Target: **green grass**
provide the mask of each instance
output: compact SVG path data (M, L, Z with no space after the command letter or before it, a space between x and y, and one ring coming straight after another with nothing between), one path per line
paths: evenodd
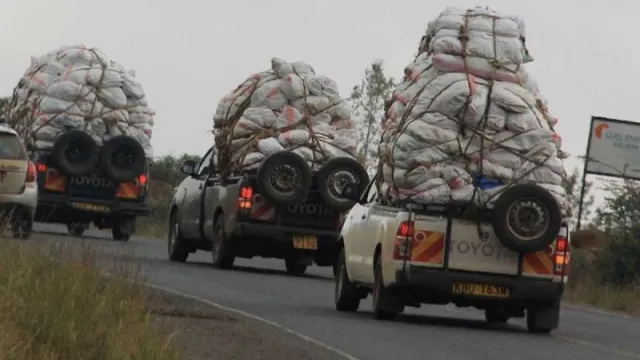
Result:
M154 360L180 360L180 354L172 348L169 337L158 335L148 313L149 301L146 288L141 285L139 276L136 271L127 270L124 278L107 278L99 271L95 256L88 249L71 256L69 249L58 249L55 254L48 249L44 250L36 244L0 240L3 250L0 255L0 360L43 359L51 360L82 359L109 360L137 359Z

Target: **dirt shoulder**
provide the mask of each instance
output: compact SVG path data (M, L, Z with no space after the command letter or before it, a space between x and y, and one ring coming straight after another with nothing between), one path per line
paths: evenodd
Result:
M154 290L150 307L152 319L157 323L161 333L172 336L172 345L183 353L185 359L194 360L312 360L345 360L341 356L266 324L250 319L243 318L197 301L161 291Z

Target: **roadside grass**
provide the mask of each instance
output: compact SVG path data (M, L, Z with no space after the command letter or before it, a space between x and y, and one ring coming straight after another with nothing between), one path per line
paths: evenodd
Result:
M563 300L573 303L586 305L609 310L618 311L635 314L640 314L640 286L631 286L623 288L615 288L611 286L603 285L591 277L585 277L571 283L564 295Z
M572 252L571 267L569 274L569 282L563 300L573 303L586 305L609 310L620 311L635 314L640 314L640 284L627 286L615 286L603 282L597 266L594 263L594 253L587 250L576 250Z
M76 251L60 247L43 249L41 244L1 240L2 250L0 254L0 360L41 359L53 360L74 359L118 360L126 359L173 360L180 359L180 355L173 347L169 337L159 335L150 317L148 290L142 286L139 271L123 267L117 269L120 276L116 278L105 277L100 271L97 256L87 248Z

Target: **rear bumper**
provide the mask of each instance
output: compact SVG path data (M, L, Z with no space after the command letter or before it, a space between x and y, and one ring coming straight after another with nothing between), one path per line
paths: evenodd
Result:
M38 201L38 194L36 186L26 186L24 190L21 194L0 194L0 210L6 210L23 209L29 212L34 217Z
M337 258L339 230L331 230L284 226L246 222L240 222L236 224L233 235L234 239L233 243L235 247L236 252L244 253L249 256L261 256L281 258L314 257L318 266L327 266L332 265ZM315 236L317 239L317 250L311 250L297 249L293 247L293 239L295 235L300 235Z
M456 271L436 270L413 266L406 269L396 270L396 283L392 286L397 289L410 290L417 298L429 298L436 297L455 302L498 302L517 302L521 303L536 302L552 302L560 298L564 291L565 285L560 282L554 282L550 280L487 274L469 273ZM484 298L472 295L461 295L453 293L453 286L455 282L503 286L509 288L509 297L504 299L500 298Z
M70 197L63 194L53 194L41 193L37 202L37 217L42 218L45 222L48 214L52 219L63 218L68 219L74 216L79 216L83 218L91 218L121 216L145 216L149 214L149 209L146 203L111 200L105 200L83 197ZM83 203L107 206L111 209L105 212L81 210L74 207L72 203Z

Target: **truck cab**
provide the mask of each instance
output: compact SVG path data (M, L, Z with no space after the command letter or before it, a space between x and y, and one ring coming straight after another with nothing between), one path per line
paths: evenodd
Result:
M570 241L567 225L563 223L556 235L546 239L547 246L535 251L515 251L504 245L497 235L491 219L498 214L494 211L463 213L458 205L421 205L409 203L402 205L389 203L378 192L373 180L363 191L351 190L358 202L347 215L340 237L342 252L339 259L335 290L335 304L338 311L357 311L361 300L372 294L374 317L381 319L389 319L402 312L407 305L419 307L421 303L434 304L454 304L461 307L473 307L485 311L486 321L503 323L512 317L526 317L529 331L545 333L557 328L559 322L560 302L568 276Z
M303 274L308 266L314 263L319 266L332 266L336 265L338 246L337 240L345 213L334 210L324 204L319 195L317 177L313 176L308 194L297 203L288 205L273 204L260 190L257 173L250 171L227 177L222 181L220 172L213 166L214 151L213 147L204 156L198 165L187 160L180 169L188 176L175 190L169 217L168 256L171 261L185 262L190 253L200 250L211 251L213 264L220 268L231 268L236 257L243 258L261 257L283 259L288 273L296 275Z

